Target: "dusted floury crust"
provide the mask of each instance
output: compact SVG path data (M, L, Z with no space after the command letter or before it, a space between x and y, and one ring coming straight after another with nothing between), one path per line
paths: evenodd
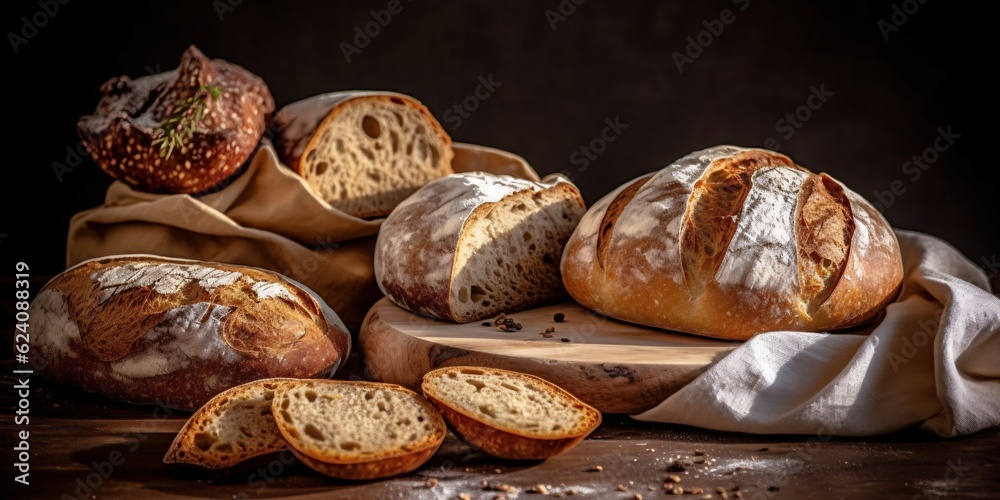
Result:
M467 322L527 308L565 297L558 265L566 241L585 211L583 199L574 184L558 177L550 181L534 182L507 176L475 172L448 176L426 185L397 207L381 226L375 249L375 276L381 290L395 303L412 312L450 321Z
M411 97L397 93L376 91L346 91L319 95L285 106L276 114L273 126L276 149L283 163L305 179L317 196L343 212L362 218L383 217L389 214L395 206L427 182L453 173L451 165L454 154L450 137L424 105Z
M116 399L136 404L154 404L193 410L224 390L256 379L276 377L303 378L331 376L343 363L350 351L350 335L340 319L319 297L300 284L270 271L230 265L148 256L116 256L84 262L60 274L42 288L30 306L33 368L47 378Z
M650 326L727 339L747 339L758 333L779 330L819 331L846 328L870 320L892 300L901 285L903 270L898 242L889 224L871 204L826 174L814 174L795 164L787 156L761 149L718 146L689 154L663 169L631 181L604 197L587 212L568 243L560 265L565 288L581 305L614 318Z
M264 81L240 66L218 59L209 59L192 45L184 52L178 69L133 80L126 76L114 77L100 87L102 96L93 115L83 116L78 123L78 134L87 150L106 173L136 189L154 193L198 193L218 185L237 172L254 151L274 110L274 101ZM206 97L204 116L193 136L166 158L154 143L158 126L181 106L186 99L195 95L203 86L218 87L219 97Z

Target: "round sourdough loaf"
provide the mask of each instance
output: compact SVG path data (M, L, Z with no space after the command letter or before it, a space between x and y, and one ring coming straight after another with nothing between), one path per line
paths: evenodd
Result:
M86 261L63 272L44 286L30 306L31 364L36 371L50 379L130 403L151 403L185 409L195 409L222 391L255 379L278 377L303 378L331 376L342 364L350 350L350 335L336 314L318 297L302 285L277 274L253 268L150 256L116 256Z
M559 262L565 243L586 209L578 188L561 177L535 182L504 175L473 172L447 176L429 183L400 204L382 224L376 244L374 263L374 273L380 289L395 303L412 312L451 321L467 322L522 309L564 297L565 293L559 274Z
M184 52L178 69L134 79L124 76L113 78L101 86L102 96L93 114L81 117L78 123L78 136L95 161L106 173L136 189L156 193L197 193L211 189L233 176L255 151L274 108L274 101L267 86L262 79L240 66L218 59L210 59L192 45ZM160 127L188 107L188 117L197 116L192 101L196 98L204 104L203 117L196 123L190 123L192 134L168 155L161 151ZM217 96L206 93L209 88L217 89Z
M850 327L871 319L896 295L904 273L898 243L888 223L870 203L825 174L815 174L795 164L786 156L766 150L719 146L687 155L663 169L635 179L604 197L587 212L569 241L560 266L565 286L572 297L585 307L615 318L645 325L727 339L745 339L762 332L778 330L817 331Z

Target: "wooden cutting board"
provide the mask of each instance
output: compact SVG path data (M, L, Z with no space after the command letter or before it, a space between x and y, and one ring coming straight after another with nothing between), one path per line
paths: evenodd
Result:
M495 367L533 374L561 386L603 412L635 414L654 407L737 346L739 342L725 341L654 329L612 320L590 312L572 301L508 315L523 326L522 331L504 332L494 325L484 326L479 322L457 324L430 319L408 312L383 297L369 312L361 328L359 345L367 377L373 380L396 383L418 391L422 375L438 367L463 365ZM548 327L556 328L551 339L539 335ZM565 322L557 323L552 319L556 313L564 313Z

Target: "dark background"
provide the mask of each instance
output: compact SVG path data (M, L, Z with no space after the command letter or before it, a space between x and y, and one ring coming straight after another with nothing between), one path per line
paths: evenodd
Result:
M800 165L830 174L871 200L898 180L904 190L883 212L894 226L927 232L948 240L1000 282L994 263L1000 250L995 163L987 158L985 130L996 106L989 69L995 62L986 13L954 2L927 0L885 40L877 22L892 20L893 2L745 2L586 2L578 6L567 0L520 2L441 2L401 0L403 8L348 64L339 44L353 42L356 29L373 20L370 11L386 9L388 0L360 2L278 2L225 0L189 2L68 2L14 53L8 33L21 33L23 21L42 9L36 1L4 2L5 70L8 108L4 150L5 213L0 248L8 261L27 260L36 274L62 270L68 221L72 213L101 204L109 180L88 157L60 181L51 167L77 145L75 120L95 108L100 84L115 75L139 76L176 67L183 48L194 43L208 55L243 65L267 81L278 106L325 91L345 89L391 89L417 97L435 113L455 140L496 146L522 155L542 173L568 170L590 203L625 181L665 165L687 152L721 143L761 147L771 137ZM736 19L679 73L673 58L727 7ZM905 161L933 145L939 129L950 127L961 136L915 181L901 169ZM629 127L583 170L570 157L601 134L605 120L617 118ZM475 91L480 75L502 83L460 126L445 120L445 112ZM790 136L778 121L807 102L813 86L834 93ZM545 11L560 12L567 15L553 27ZM918 1L895 2L912 10Z

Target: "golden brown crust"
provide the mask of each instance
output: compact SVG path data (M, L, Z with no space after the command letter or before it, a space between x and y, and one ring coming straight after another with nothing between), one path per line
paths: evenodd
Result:
M781 154L729 147L719 147L693 153L650 177L616 219L616 225L631 227L630 232L617 229L609 242L605 242L607 257L603 269L593 257L600 248L594 221L603 219L610 205L607 198L594 205L568 243L561 267L566 290L582 305L612 317L641 324L726 339L745 340L758 333L777 330L821 331L849 327L871 319L895 296L902 279L902 263L897 240L887 222L869 203L825 174L813 175ZM678 207L684 207L683 217L677 218Z
M277 274L253 268L150 256L116 256L85 262L57 276L41 290L32 306L33 316L46 319L36 324L37 354L32 360L38 371L48 378L122 401L141 404L152 403L193 410L223 390L257 379L276 377L305 378L330 375L344 362L351 346L349 334L334 313L300 285ZM202 286L198 277L221 280L213 287Z
M542 378L529 374L494 368L461 366L451 366L432 370L424 375L421 387L423 395L439 410L462 438L491 455L507 459L530 460L543 460L566 451L580 442L600 425L602 416L600 412L564 389ZM545 391L555 394L560 398L572 401L574 405L587 414L587 421L577 424L576 432L565 432L570 436L549 438L538 436L532 436L515 428L505 428L491 425L449 403L443 395L435 393L434 387L426 381L438 376L445 376L448 372L470 370L488 373L501 373L506 376L522 379L544 387Z
M348 480L367 480L385 478L402 474L415 470L425 463L435 454L441 443L434 447L399 456L368 462L345 464L336 464L319 461L304 454L291 447L292 453L304 464L315 471L334 478Z

